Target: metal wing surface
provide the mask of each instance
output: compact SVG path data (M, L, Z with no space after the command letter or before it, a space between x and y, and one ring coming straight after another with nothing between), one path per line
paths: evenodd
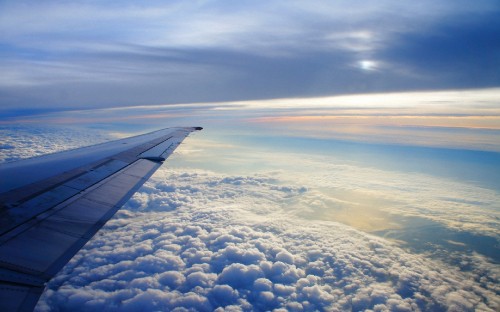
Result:
M200 127L169 128L129 138L0 165L0 311L32 311L44 289L45 285L85 244L115 213L162 164L191 132L203 129Z

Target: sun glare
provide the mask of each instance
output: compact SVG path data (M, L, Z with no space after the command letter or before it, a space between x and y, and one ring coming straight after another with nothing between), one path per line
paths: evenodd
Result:
M378 65L376 61L370 60L362 60L358 62L358 67L363 70L366 71L373 71L377 69L378 67Z

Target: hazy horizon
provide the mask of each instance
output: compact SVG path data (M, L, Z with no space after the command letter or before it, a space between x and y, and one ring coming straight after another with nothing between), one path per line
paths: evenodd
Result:
M189 137L153 176L49 284L35 310L39 311L343 311L498 311L500 307L500 70L500 4L499 0L342 1L227 1L66 1L0 0L0 163L103 142L174 126L203 126L204 130Z
M294 310L367 309L433 310L440 309L496 309L500 253L498 246L500 184L497 177L500 172L500 113L495 97L499 89L483 90L386 94L208 104L151 106L49 113L18 120L12 119L0 125L4 142L0 148L0 158L5 161L92 144L171 126L203 126L205 130L187 139L164 165L86 246L49 285L37 309L41 311L56 309L170 309L181 307L207 311L220 307L245 310L264 310L282 307ZM354 273L364 267L364 273Z

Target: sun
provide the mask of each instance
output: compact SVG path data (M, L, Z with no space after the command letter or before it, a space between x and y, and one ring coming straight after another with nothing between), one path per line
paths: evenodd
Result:
M378 62L371 60L362 60L358 62L357 67L365 71L372 71L377 70L378 66Z

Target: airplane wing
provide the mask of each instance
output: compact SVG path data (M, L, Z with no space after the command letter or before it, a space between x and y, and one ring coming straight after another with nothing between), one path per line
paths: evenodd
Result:
M45 285L85 244L148 179L162 164L164 160L172 154L175 149L191 132L202 129L200 126L190 128L169 128L142 135L82 148L32 158L0 165L0 311L32 311L44 289Z

